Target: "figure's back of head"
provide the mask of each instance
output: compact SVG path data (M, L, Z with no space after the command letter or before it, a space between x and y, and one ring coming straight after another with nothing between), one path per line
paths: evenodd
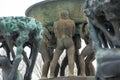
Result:
M64 19L68 19L69 17L69 12L67 10L63 10L61 13L61 18Z

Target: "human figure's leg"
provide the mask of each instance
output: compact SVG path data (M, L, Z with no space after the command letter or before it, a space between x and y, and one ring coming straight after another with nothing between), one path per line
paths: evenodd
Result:
M53 54L54 48L53 47L49 47L48 49L50 56L50 60L52 60L54 53ZM54 72L55 75L53 76L57 77L58 75L60 66L58 62L55 69L55 74Z
M44 65L43 63L42 74L42 79L45 78L47 78L48 70L49 70L50 60L51 62L50 56L46 48L44 46L41 50L40 48L41 55L43 59ZM42 47L42 46L41 45L41 47Z
M81 74L80 73L80 67L79 54L79 49L75 49L75 61L77 68L78 72L77 70L77 75Z
M60 72L60 76L65 76L65 69L68 64L68 60L67 53L61 64Z
M84 58L88 55L89 55L90 50L89 52L89 50L90 46L88 44L82 51L80 55L79 56L80 65L81 73L80 71L80 76L86 76L85 71L85 62Z
M87 56L86 61L85 59L86 69L87 67L86 71L86 75L91 76L93 76L95 74L95 70L93 64L92 63L94 60L95 59L94 52L91 52L91 54Z
M17 74L17 70L20 62L22 58L22 53L24 49L23 50L23 45L26 41L22 39L25 37L19 36L17 39L17 53L15 59L13 63L13 66L10 73L9 72L8 78L9 80L13 80L15 74L16 75ZM27 40L27 39L26 38L26 40Z
M51 78L54 77L55 69L58 62L58 60L60 56L63 51L64 50L57 47L53 56L53 58L50 64L50 76Z
M74 54L75 52L74 45L72 46L71 47L67 49L68 60L69 70L69 76L73 76L74 74Z
M38 36L36 39L35 37L33 44L34 44L33 47L32 52L31 50L32 54L31 52L32 55L30 60L31 62L30 67L29 67L27 72L25 74L24 80L30 80L31 78L31 77L35 63L37 58L37 55L39 51L40 46L39 48L40 44L40 38Z
M77 68L77 75L81 74L80 73L80 68L79 55L79 50L81 47L81 41L80 36L81 35L78 34L74 35L73 40L75 48L75 61Z
M58 62L55 69L54 76L57 77L58 75L60 66Z

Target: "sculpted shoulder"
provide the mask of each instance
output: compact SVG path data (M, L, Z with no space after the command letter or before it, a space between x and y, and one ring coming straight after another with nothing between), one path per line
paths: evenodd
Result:
M75 25L75 24L74 20L69 19L63 20L65 19L60 19L60 20L55 22L55 24L60 25L65 25L67 23L68 24Z

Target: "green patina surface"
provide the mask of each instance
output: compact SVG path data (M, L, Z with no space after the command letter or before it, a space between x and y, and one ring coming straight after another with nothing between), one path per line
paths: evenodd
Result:
M44 25L46 25L48 23L54 22L58 20L60 17L60 12L63 10L68 10L70 14L70 18L76 21L85 21L86 19L84 15L83 9L85 0L47 0L42 2L41 2L34 5L27 9L26 14L26 16L33 17L39 21Z
M24 33L26 29L27 31L25 32L29 31L33 31L32 30L36 29L36 30L41 32L42 28L42 25L37 21L33 18L29 17L14 17L10 16L12 17L1 17L0 20L0 30L6 34L7 35L9 35L14 32L24 31Z
M25 77L29 78L25 80L30 80L31 75L33 70L36 59L39 49L40 45L39 45L42 38L42 29L43 31L41 23L37 21L33 18L29 17L16 17L10 16L12 17L0 17L0 30L1 34L5 40L6 44L7 42L8 48L6 49L10 49L11 52L13 49L14 44L16 45L17 49L16 53L15 58L13 61L14 65L13 63L12 68L9 73L9 74L5 80L13 80L18 67L21 60L22 56L21 56L24 50L23 46L26 42L30 42L31 45L32 43L32 47L33 49L31 50L34 50L34 55L31 59L31 61L30 65L26 71L28 70L29 72L27 76L25 74ZM14 42L13 35L15 39L16 38ZM14 51L11 53L15 54ZM33 54L33 51L30 53ZM15 35L16 33L17 35L17 36ZM27 75L27 72L26 73Z

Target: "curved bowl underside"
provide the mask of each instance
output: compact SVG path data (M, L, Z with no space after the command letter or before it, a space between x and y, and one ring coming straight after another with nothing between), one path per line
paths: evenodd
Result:
M86 19L84 15L83 9L85 0L48 0L44 1L37 3L33 5L27 9L25 15L26 13L26 16L32 17L36 19L42 23L43 25L48 23L53 22L59 19L60 15L59 17L61 11L64 10L68 10L70 15L70 18L76 21L85 21Z

